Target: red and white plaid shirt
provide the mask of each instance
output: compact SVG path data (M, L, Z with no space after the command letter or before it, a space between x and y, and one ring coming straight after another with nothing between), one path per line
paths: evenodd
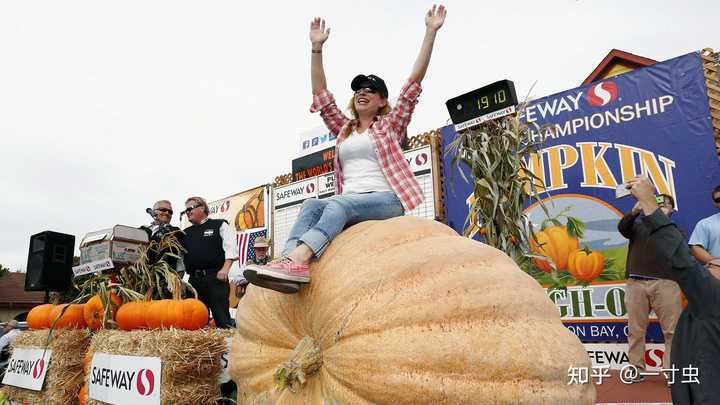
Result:
M409 78L402 89L395 105L391 112L376 119L369 128L369 135L377 154L379 165L389 184L401 202L406 213L417 207L424 199L422 190L402 152L400 145L422 89L420 84ZM310 110L312 113L319 111L329 131L338 137L335 145L339 146L352 132L358 124L357 120L348 118L337 106L331 91L325 89L313 96L313 103ZM339 153L335 153L334 163L336 190L337 195L342 194L344 180L341 163L339 159Z

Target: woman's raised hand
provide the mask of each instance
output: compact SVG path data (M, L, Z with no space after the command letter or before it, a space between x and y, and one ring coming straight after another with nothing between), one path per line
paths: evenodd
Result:
M315 45L315 44L322 45L328 38L330 33L330 29L329 27L326 29L324 20L316 16L311 22L310 27L309 37L312 44Z
M425 23L427 28L435 31L439 30L442 26L444 22L446 15L446 10L444 5L434 5L427 13L425 17Z

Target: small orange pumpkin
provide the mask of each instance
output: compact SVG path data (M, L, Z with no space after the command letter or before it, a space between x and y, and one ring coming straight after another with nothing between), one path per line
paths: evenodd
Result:
M42 304L32 308L27 317L27 323L30 329L42 329L49 328L54 318L50 318L52 310L56 305L50 304Z
M145 318L147 309L150 303L145 301L134 301L123 304L116 312L116 321L121 329L129 331L139 329L143 329L147 327Z
M93 330L97 330L103 327L103 321L105 309L102 304L102 300L99 295L95 295L85 304L83 312L85 323ZM110 319L115 319L115 313L122 304L122 301L118 295L113 292L110 297L111 301L110 306Z
M568 269L568 260L570 253L579 248L579 242L577 238L570 236L565 226L551 226L535 234L537 241L533 238L530 240L532 252L549 257L553 260L558 271L563 271ZM548 261L539 259L534 259L535 265L541 270L548 273L552 272L552 267Z
M83 371L85 375L89 374L92 361L92 357L89 352L86 352L86 353L83 360Z
M208 324L209 310L202 301L192 298L182 300L183 314L177 326L179 328L189 330L197 330Z
M85 383L79 392L79 396L78 397L79 401L79 405L86 405L88 397L88 387L87 383Z
M595 279L603 272L605 263L605 258L602 253L595 251L590 251L586 246L585 249L573 251L570 255L569 260L569 272L574 278L580 281L589 282Z
M56 306L52 309L50 317L51 321L51 325L56 319L55 328L62 329L70 329L74 328L79 329L86 327L83 315L83 304L62 304ZM62 314L63 309L67 307L67 309ZM61 312L62 316L60 317Z

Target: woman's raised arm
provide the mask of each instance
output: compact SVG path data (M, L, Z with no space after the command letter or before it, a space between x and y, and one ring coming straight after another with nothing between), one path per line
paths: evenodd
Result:
M325 74L323 66L322 55L322 49L324 42L329 38L330 28L326 29L324 20L318 17L317 17L311 21L309 35L312 46L311 55L311 82L313 94L317 94L327 87Z
M442 5L433 5L433 7L429 10L425 16L426 31L424 37L419 53L410 75L411 79L419 83L423 80L427 70L432 53L434 42L437 32L442 26L444 22L446 14L446 8Z

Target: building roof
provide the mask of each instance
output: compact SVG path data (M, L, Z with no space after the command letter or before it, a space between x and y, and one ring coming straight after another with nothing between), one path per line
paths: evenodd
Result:
M25 277L25 273L14 272L10 272L0 277L0 308L31 308L36 305L44 303L45 291L35 291L29 292L24 290Z
M613 48L583 82L582 85L586 84L629 71L642 67L649 66L656 63L658 61Z

